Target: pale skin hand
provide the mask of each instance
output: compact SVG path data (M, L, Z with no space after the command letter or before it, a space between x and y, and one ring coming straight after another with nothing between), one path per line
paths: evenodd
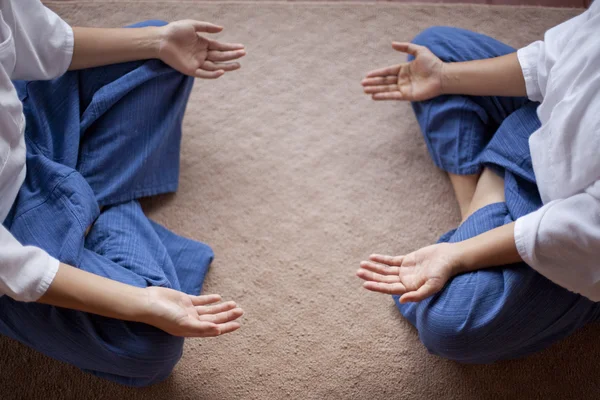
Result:
M392 47L397 51L413 55L415 59L410 62L395 65L371 71L362 82L365 94L370 94L374 100L394 100L417 101L427 100L442 94L442 80L444 63L426 47L404 42L393 42Z
M403 256L372 255L368 261L363 261L356 275L366 281L363 286L369 290L386 294L399 295L401 303L421 301L442 290L450 278L458 274L473 271L480 269L517 263L523 261L517 250L514 238L514 221L458 243L441 243L425 247Z
M175 336L190 337L201 337L216 336L237 330L241 326L236 320L243 315L243 311L233 301L217 304L222 298L218 295L191 296L184 293L169 289L157 287L150 287L145 289L148 293L149 308L152 310L145 322Z
M244 44L224 43L203 37L200 33L217 33L222 31L222 27L208 23L190 20L184 20L171 23L161 28L160 26L162 39L158 48L158 55L161 60L173 68L187 75L207 79L214 79L220 77L226 72L240 68L240 64L236 62L229 62L245 56Z
M371 255L369 260L361 262L360 268L357 272L357 276L366 281L363 285L368 290L387 294L400 295L400 303L421 301L440 291L455 273L460 264L458 255L452 245L445 243L441 243L422 248L414 252L401 256Z
M461 62L443 62L426 47L410 43L400 42L393 42L392 47L397 51L413 55L415 59L410 62L403 63L371 71L362 82L365 93L370 94L374 100L389 100L422 101L430 99L443 94L458 94L478 96L523 96L527 94L523 73L516 52L492 58Z

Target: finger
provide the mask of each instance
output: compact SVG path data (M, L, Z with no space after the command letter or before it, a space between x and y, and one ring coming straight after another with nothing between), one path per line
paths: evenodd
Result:
M221 296L217 294L212 294L208 295L194 296L189 296L194 306L200 306L208 304L212 304L221 301Z
M370 78L366 78L362 80L361 84L364 86L376 86L380 85L397 84L398 80L398 76L396 75L391 75L389 76L381 76Z
M362 268L357 271L356 275L360 278L367 281L386 283L395 283L400 282L399 276L388 275L384 275L372 272Z
M220 62L229 61L241 58L246 54L245 50L240 50L228 51L210 50L207 55L207 59L210 61L215 61Z
M382 100L405 100L405 98L401 92L400 91L397 91L393 92L376 93L372 95L372 99L377 101Z
M218 325L219 333L219 335L230 333L240 328L242 326L238 323L240 322L229 322L224 324Z
M406 289L402 283L388 283L372 282L368 281L363 284L363 287L368 290L381 293L393 295L401 295L405 293Z
M210 314L215 314L226 311L231 310L237 307L237 304L233 301L229 301L217 305L209 306L196 306L196 310L199 315Z
M400 65L393 65L395 66L390 66L374 70L370 72L366 75L366 78L376 77L380 76L397 75L400 69Z
M223 75L225 71L221 69L214 71L206 71L201 69L197 69L195 73L195 76L199 78L206 79L216 79Z
M196 32L215 33L221 32L223 29L223 27L213 24L207 22L197 21L193 21L192 23L196 31Z
M200 321L206 321L211 322L217 324L221 324L236 320L243 315L243 310L240 308L235 308L235 309L223 312L216 314L208 314L199 316Z
M411 43L405 42L393 42L392 45L393 48L398 51L410 54L414 56L424 47L422 46Z
M243 49L246 47L242 44L234 43L223 43L216 41L212 40L208 40L208 46L209 50L217 50L224 51L239 50Z
M398 91L398 86L397 84L393 84L391 85L366 86L364 88L364 92L368 94L373 94Z
M218 336L220 332L220 329L218 325L207 321L193 320L189 322L185 333L180 336L189 337L205 337Z
M227 72L236 70L240 68L240 64L236 62L230 63L214 63L210 61L205 61L200 68L206 71L216 71L220 70L227 71Z
M394 266L382 265L382 264L369 261L362 261L360 265L361 268L380 274L385 275L393 275L398 276L400 269Z
M375 254L373 254L368 258L372 261L390 266L401 266L404 258L404 256L394 256Z
M415 302L421 301L431 296L436 293L439 289L431 283L427 282L415 291L408 292L401 296L400 303Z

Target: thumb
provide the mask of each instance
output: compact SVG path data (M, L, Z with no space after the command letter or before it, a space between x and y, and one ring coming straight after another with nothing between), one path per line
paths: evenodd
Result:
M221 32L223 29L223 27L213 24L206 22L196 21L192 21L192 23L196 31L196 32L215 33Z
M392 47L396 50L401 52L410 54L414 56L416 56L418 52L422 46L421 46L406 42L392 42Z
M433 283L429 280L415 291L413 291L406 293L400 297L400 303L415 302L421 301L431 296L439 291L439 287Z

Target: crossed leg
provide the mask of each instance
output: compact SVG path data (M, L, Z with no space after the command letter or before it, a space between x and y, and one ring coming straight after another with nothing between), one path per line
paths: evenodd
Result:
M489 168L486 167L481 174L471 175L462 175L448 174L454 190L455 195L461 211L461 223L476 211L488 205L495 203L501 203L505 201L504 186L504 179Z

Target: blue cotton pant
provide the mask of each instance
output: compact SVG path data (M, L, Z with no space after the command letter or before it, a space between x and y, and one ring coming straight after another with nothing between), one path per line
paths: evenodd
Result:
M213 256L212 250L204 244L180 237L147 219L136 198L176 191L178 183L181 123L193 81L155 59L70 72L53 81L15 82L26 115L27 176L13 207L4 224L22 244L39 246L61 261L97 275L139 287L162 286L198 295ZM126 322L75 311L34 303L21 303L4 296L0 300L0 333L13 338L53 358L67 362L101 377L127 385L145 386L165 379L181 357L183 340L144 324ZM160 21L149 21L135 26L161 25ZM85 229L93 223L90 233L85 237Z
M396 295L394 299L401 312L417 329L421 340L431 353L462 362L479 363L522 357L542 349L572 333L598 317L600 306L551 282L525 264L521 263L476 271L455 276L440 293L419 303L400 304ZM536 114L537 104L525 98L507 97L479 97L448 95L412 104L432 158L436 165L449 173L461 175L479 173L485 165L491 168L505 179L505 202L492 204L478 210L456 229L442 236L439 242L459 242L508 223L539 208L541 203L532 166L528 138L541 125ZM464 30L444 27L435 27L424 31L415 38L414 43L426 46L445 62L456 62L495 57L514 52L512 48L489 37Z

